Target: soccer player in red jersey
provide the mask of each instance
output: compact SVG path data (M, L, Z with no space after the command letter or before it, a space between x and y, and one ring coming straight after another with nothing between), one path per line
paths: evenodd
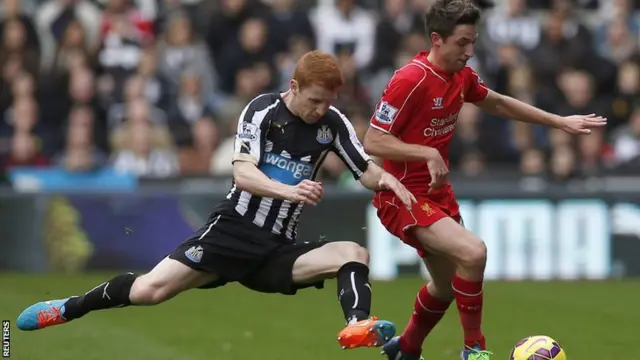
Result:
M392 360L413 360L421 357L421 348L425 338L441 319L451 303L455 299L464 333L464 345L461 355L462 360L489 360L492 354L486 350L485 338L481 329L483 298L483 281L486 258L486 248L484 242L463 227L456 198L447 178L449 162L449 148L460 110L465 102L470 102L488 112L502 117L561 129L570 134L589 134L592 128L606 126L606 119L595 115L578 115L563 117L549 113L517 100L489 90L477 74L465 64L473 56L480 10L469 0L437 0L425 15L427 34L431 43L431 51L418 53L407 65L397 71L390 80L377 106L364 142L366 152L384 159L384 169L397 177L419 200L408 210L392 192L378 191L372 200L379 217L387 230L418 251L433 279L419 291L409 323L401 336L395 338L383 347L384 353Z

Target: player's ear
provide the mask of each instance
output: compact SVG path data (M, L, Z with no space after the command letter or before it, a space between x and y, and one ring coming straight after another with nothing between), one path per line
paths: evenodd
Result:
M293 78L290 82L290 87L294 95L298 95L299 93L299 86L298 82L294 79Z
M432 46L436 46L434 45L440 46L444 40L443 39L441 35L435 32L432 32L430 35L430 39Z

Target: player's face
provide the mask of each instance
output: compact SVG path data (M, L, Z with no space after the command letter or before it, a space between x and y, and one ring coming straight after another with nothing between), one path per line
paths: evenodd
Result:
M337 91L332 91L315 84L302 89L296 86L294 88L294 92L295 98L294 102L295 106L295 110L298 116L307 123L315 123L326 113L331 104L337 97Z
M450 36L444 40L437 35L434 44L438 49L438 53L446 70L450 72L456 72L461 70L465 67L468 60L474 56L474 48L477 37L477 30L475 25L458 25Z

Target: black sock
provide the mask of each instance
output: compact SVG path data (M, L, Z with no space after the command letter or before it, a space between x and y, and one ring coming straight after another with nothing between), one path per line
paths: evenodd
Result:
M97 286L82 296L74 297L70 298L65 304L65 310L64 315L65 319L70 320L76 319L85 315L91 311L119 307L123 307L131 305L129 297L131 288L137 276L131 273L127 273L116 276L112 279Z
M338 294L338 298L341 304L345 318L347 322L364 320L369 317L371 305L371 286L368 279L369 273L369 269L366 265L356 262L350 262L343 265L339 270L337 274Z

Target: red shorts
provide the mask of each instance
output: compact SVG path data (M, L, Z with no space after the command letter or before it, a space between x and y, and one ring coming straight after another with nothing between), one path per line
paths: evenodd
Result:
M411 229L416 226L423 227L427 227L439 220L446 217L451 217L457 222L461 223L461 218L458 204L452 194L444 194L443 196L433 197L416 196L417 202L412 205L410 212L392 192L380 192L375 194L372 203L377 209L377 215L384 227L392 234L401 239L404 243L414 247L422 259L426 254L425 250L416 237Z

